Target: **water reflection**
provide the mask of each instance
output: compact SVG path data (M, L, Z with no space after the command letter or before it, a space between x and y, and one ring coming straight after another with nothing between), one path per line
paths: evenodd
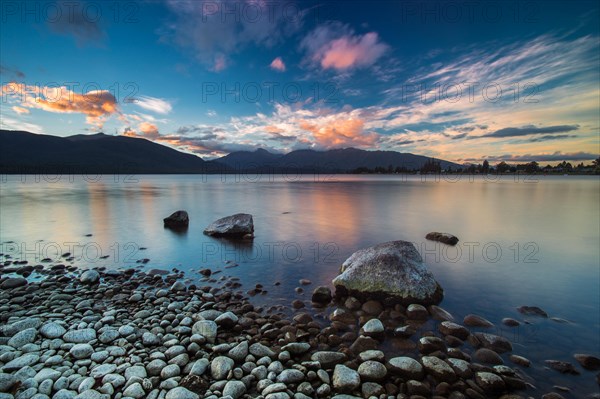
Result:
M187 235L188 230L188 226L164 226L164 230L168 231L172 233L176 236L179 237L183 237Z
M553 316L569 319L569 324L559 324L550 320L537 320L530 326L524 325L517 331L497 330L504 334L515 334L515 353L527 353L539 366L549 356L569 360L576 351L597 353L600 349L598 299L600 275L598 243L600 239L600 185L597 178L542 178L536 183L526 183L509 177L493 182L478 179L455 182L385 176L335 176L336 181L316 182L311 177L291 182L280 178L250 182L223 181L217 176L205 179L194 176L141 176L137 183L108 180L93 183L80 181L55 183L8 181L0 189L0 241L11 240L35 249L36 240L55 241L65 253L65 242L96 243L109 258L91 257L85 261L88 266L135 267L139 258L150 258L147 268L194 270L209 267L240 278L245 290L260 282L270 293L253 299L258 303L288 305L294 299L306 300L310 295L293 292L300 278L312 279L313 285L329 285L344 260L358 249L382 242L399 239L413 241L424 255L430 268L445 290L444 306L459 320L467 313L479 313L500 326L502 317L522 318L515 308L522 305L539 305ZM256 239L231 241L204 236L203 229L215 219L238 212L254 214ZM448 231L459 237L460 256L424 239L429 231ZM185 209L190 215L190 227L184 231L165 230L162 219L178 209ZM588 375L578 380L584 393L595 386ZM483 251L486 245L501 249L500 257ZM556 382L567 385L569 377L556 376ZM532 366L532 373L544 373L541 365L539 370Z

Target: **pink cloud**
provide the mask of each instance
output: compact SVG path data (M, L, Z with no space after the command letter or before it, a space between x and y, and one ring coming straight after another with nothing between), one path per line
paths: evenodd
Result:
M356 68L364 68L372 65L388 50L389 46L381 42L376 32L370 32L363 35L356 35L349 27L336 23L319 26L307 36L301 43L301 47L307 50L309 60L324 69L333 69L341 71Z
M361 67L371 65L385 52L386 46L378 42L378 35L373 31L362 36L350 37L346 36L331 42L325 51L320 61L321 65L324 69L333 68L340 70L355 67Z
M278 71L283 72L286 70L286 66L281 57L277 57L271 62L270 66L273 70L277 70Z
M227 62L225 56L222 54L216 54L214 62L213 69L215 72L219 72L223 70L227 67Z

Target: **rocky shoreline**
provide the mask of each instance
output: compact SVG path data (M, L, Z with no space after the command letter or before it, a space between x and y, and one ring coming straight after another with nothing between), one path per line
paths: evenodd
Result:
M288 399L327 398L349 399L353 398L492 398L513 399L534 396L546 399L562 398L557 392L536 392L535 383L522 370L530 365L526 358L513 354L510 365L505 365L499 354L512 351L512 344L503 337L469 330L470 326L483 326L486 320L473 315L458 324L450 313L437 306L408 305L336 295L332 299L328 287L319 287L314 291L315 309L328 309L329 319L317 318L305 309L299 309L290 317L269 312L252 304L248 294L265 292L259 285L244 293L240 281L202 269L197 284L185 284L183 272L155 270L93 270L81 272L76 267L55 266L45 269L28 268L27 273L45 273L43 281L29 281L20 277L3 277L0 282L0 399L56 399L147 398L151 399L242 398ZM396 344L415 353L411 356L388 357L380 348L392 337ZM579 364L597 368L596 358L583 355ZM577 371L571 363L548 365L564 372ZM430 322L436 327L416 336L418 328Z

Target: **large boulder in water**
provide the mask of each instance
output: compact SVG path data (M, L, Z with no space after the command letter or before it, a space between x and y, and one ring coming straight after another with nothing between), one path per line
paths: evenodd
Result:
M439 303L443 297L443 291L423 262L420 255L412 243L404 241L392 241L357 251L344 262L341 269L342 273L332 281L339 295L348 293L355 296L391 298L405 304L419 303L427 305Z
M176 227L174 228L188 227L189 223L189 217L187 212L183 210L180 210L173 213L168 217L163 219L164 225L166 227Z
M254 231L253 219L251 214L241 213L219 219L212 223L204 230L204 234L212 236L237 237L243 237L247 235L252 235Z

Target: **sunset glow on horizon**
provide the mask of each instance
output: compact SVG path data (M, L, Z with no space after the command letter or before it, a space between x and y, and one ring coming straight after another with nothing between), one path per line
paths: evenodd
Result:
M600 154L600 40L598 4L590 1L561 2L351 2L347 3L235 1L231 2L163 0L104 3L89 1L2 2L1 128L61 136L99 133L143 138L209 159L236 151L261 148L281 154L300 149L360 148L414 153L460 163L501 162L590 162Z

